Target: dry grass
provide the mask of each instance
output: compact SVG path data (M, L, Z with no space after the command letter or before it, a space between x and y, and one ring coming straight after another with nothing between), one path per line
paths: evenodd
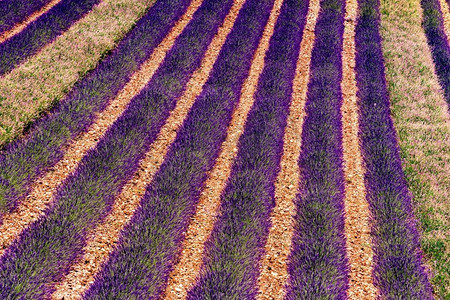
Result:
M80 77L84 75L87 71L94 68L102 56L113 47L145 12L154 0L104 0L83 18L73 25L70 29L23 64L8 74L0 78L0 146L18 137L29 124L61 99Z
M450 297L450 204L448 200L450 196L450 120L446 103L435 72L431 55L421 24L422 13L419 0L410 1L406 0L381 0L383 47L394 122L398 133L403 165L414 200L416 208L416 216L420 219L422 228L422 247L427 258L428 264L433 268L433 282L436 293L443 297Z

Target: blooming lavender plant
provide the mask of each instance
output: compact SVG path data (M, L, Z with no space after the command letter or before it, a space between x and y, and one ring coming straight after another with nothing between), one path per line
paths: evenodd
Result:
M44 46L49 43L66 30L75 22L91 10L94 5L98 4L100 0L63 0L57 4L37 19L30 24L21 32L0 44L0 76L10 71L15 67Z
M34 12L39 10L50 2L52 0L38 0L34 1L24 0L2 0L0 3L0 35L5 32L13 28L17 24L27 19Z
M445 31L443 17L440 5L439 0L421 0L421 4L423 11L423 26L426 34L433 58L437 74L442 87L444 91L445 98L450 110L450 48L449 41L450 37L447 37Z
M316 24L314 46L312 52L309 83L305 107L306 115L303 126L301 152L298 163L301 173L299 192L295 200L296 208L292 251L289 257L288 269L289 276L286 299L346 299L348 286L348 261L346 253L346 242L344 232L344 186L341 107L343 101L341 88L342 72L342 51L344 24L344 0L320 0L321 7Z
M360 127L361 149L366 171L365 175L366 193L372 218L371 223L371 231L374 243L374 281L383 299L433 299L431 287L422 264L418 233L416 229L416 222L413 216L411 198L402 168L396 134L390 112L389 96L386 83L381 41L381 37L379 33L379 0L359 0L360 11L357 21L355 41L356 45L356 64L355 68L358 91Z

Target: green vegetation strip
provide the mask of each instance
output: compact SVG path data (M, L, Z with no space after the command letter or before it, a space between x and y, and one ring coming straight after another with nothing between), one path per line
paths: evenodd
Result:
M419 0L410 1L404 0L381 0L381 33L383 40L383 53L385 61L387 82L390 95L393 119L398 135L403 167L409 188L413 195L415 213L421 224L421 245L428 263L432 268L432 282L435 294L444 299L450 299L450 201L450 132L450 121L445 100L437 77L434 72L433 60L428 46L426 37L421 27L421 10Z
M104 0L82 19L75 24L52 43L45 47L37 54L9 73L0 78L0 147L20 136L24 129L29 127L31 123L45 112L52 106L59 102L68 91L72 88L76 81L83 77L88 71L96 67L98 63L134 25L139 18L145 13L154 0Z

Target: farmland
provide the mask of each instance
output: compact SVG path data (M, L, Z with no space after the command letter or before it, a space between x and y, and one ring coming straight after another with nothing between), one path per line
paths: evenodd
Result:
M0 0L0 299L450 299L450 36L449 3L444 0L119 0L16 0Z

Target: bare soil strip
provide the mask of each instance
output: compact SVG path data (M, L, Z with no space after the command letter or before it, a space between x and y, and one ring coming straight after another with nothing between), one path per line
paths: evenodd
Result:
M293 232L293 218L295 211L294 199L298 191L300 173L297 161L300 154L302 130L305 113L304 108L306 100L307 85L309 80L310 60L315 37L314 31L318 14L320 9L320 0L310 0L308 13L296 69L296 75L293 82L292 100L284 136L283 155L281 159L281 169L275 185L275 199L276 203L271 215L271 225L265 248L265 254L261 263L261 271L258 281L259 292L258 299L285 299L285 285L288 278L287 261L291 248Z
M193 286L201 268L204 249L204 245L212 230L217 216L220 203L220 197L225 187L226 183L231 171L233 161L237 153L237 146L239 139L243 132L247 116L254 102L254 96L260 75L264 67L264 62L265 54L268 49L270 39L274 31L275 24L280 12L283 0L276 0L273 7L257 49L254 55L249 74L242 88L240 100L236 109L233 113L232 119L228 129L227 137L221 147L221 152L213 168L208 175L208 179L205 183L205 187L200 196L196 211L186 232L182 253L179 261L170 275L169 281L166 290L165 299L185 299L189 290Z
M222 26L209 46L201 65L196 71L188 83L187 88L182 97L178 100L175 108L161 130L156 140L141 162L140 167L131 180L124 186L123 190L115 202L111 212L99 226L89 235L87 245L83 250L85 254L81 260L71 268L70 272L62 282L58 283L51 299L78 299L89 287L93 283L95 274L100 270L101 265L108 257L118 240L121 231L131 218L145 192L147 186L160 167L169 148L176 136L177 132L202 89L225 41L228 34L231 30L240 9L245 1L239 0L234 3Z
M121 114L134 96L140 92L151 78L161 63L179 35L190 20L193 14L201 4L203 0L193 0L187 11L157 48L154 51L150 57L132 77L126 85L104 111L99 114L95 122L88 131L77 138L66 148L64 158L55 165L44 177L39 179L33 184L30 195L24 200L16 210L11 213L4 216L3 223L0 227L0 256L18 235L30 224L36 220L41 215L51 202L53 193L56 189L76 168L78 164L87 151L95 146L100 138Z
M445 1L447 0L439 0L443 18L444 28L445 32L447 36L448 41L450 44L450 9L448 3Z
M39 10L30 15L27 19L17 24L11 29L7 31L0 35L0 43L2 43L7 40L9 39L13 36L19 33L31 23L37 19L44 14L54 6L62 0L53 0L44 6Z
M373 258L372 243L370 233L369 218L370 214L365 192L364 173L358 135L359 124L357 99L356 95L357 89L355 75L355 24L358 8L357 0L347 0L346 7L342 61L343 61L343 79L341 85L343 93L343 103L341 108L343 128L343 152L345 180L345 232L347 243L347 250L350 266L350 277L348 295L350 299L376 299L377 291L373 283L372 274L372 264Z

